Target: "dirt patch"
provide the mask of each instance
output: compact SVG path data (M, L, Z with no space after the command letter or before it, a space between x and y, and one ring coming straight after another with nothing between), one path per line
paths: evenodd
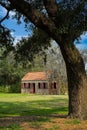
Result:
M32 127L30 122L26 123L28 122L25 122L20 125L25 129L23 130L87 130L87 121L81 121L77 124L75 124L74 125L73 120L69 119L61 118L63 119L59 118L50 118L52 119L48 122L43 123L38 126L36 124L32 124Z
M48 116L50 117L42 116L44 117L36 116L23 116L19 117L12 117L0 118L0 126L5 127L5 126L7 127L12 124L19 124L23 130L87 130L87 120L83 121L76 119L69 119L65 117L61 116L57 117L59 116Z

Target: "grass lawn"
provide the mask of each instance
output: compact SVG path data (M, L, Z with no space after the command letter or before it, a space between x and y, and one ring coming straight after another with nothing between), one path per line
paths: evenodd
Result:
M62 118L64 117L60 115L67 115L68 111L68 96L66 95L36 95L18 94L0 94L0 130L85 130L87 129L87 122L85 121L81 121L76 119L70 120L72 119ZM74 126L74 129L73 128Z
M56 114L67 114L67 110L68 98L67 96L51 95L35 95L19 94L0 94L0 117L7 116L23 116L38 115L43 116L41 115Z

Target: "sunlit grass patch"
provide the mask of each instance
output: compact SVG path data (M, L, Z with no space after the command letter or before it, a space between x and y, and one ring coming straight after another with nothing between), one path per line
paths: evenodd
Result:
M37 95L21 94L1 94L0 97L0 117L7 116L30 116L34 115L38 116L38 115L40 116L52 114L67 114L68 110L68 97L64 95Z

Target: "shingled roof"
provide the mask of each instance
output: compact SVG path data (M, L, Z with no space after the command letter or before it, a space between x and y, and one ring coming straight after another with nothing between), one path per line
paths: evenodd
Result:
M47 76L45 72L30 72L26 74L22 79L22 81L28 81L26 80L30 81L28 80L32 81L43 80L47 80Z

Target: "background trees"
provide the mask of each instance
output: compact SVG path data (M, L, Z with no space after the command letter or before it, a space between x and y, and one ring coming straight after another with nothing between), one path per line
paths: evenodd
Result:
M19 64L16 68L16 61L15 61L13 52L11 52L7 55L9 56L3 57L0 61L0 91L5 92L11 92L15 93L16 92L20 92L21 83L20 83L22 72Z
M58 85L58 92L59 94L63 94L67 93L67 77L65 63L63 59L62 54L61 54L59 46L55 43L53 44L55 45L51 45L51 48L50 46L46 52L46 61L45 70L47 74L49 81L49 82L53 81L57 81Z
M50 47L48 47L48 49L39 50L37 54L33 54L30 50L29 55L32 55L32 60L28 55L24 55L23 54L24 58L22 56L19 52L20 52L20 47L23 49L21 45L24 44L21 42L25 41L27 42L27 39L23 39L23 41L22 40L16 45L15 46L17 53L14 53L14 51L9 52L7 56L4 56L3 52L4 52L5 48L1 49L1 54L0 56L2 57L0 61L0 81L1 91L5 92L11 92L15 93L16 92L20 92L21 90L21 79L27 72L32 71L46 71L47 75L50 71L51 72L50 74L49 81L54 80L56 80L58 82L59 86L58 85L59 91L58 89L59 94L65 94L66 91L67 93L67 84L66 71L65 66L62 55L61 54L60 50L56 43L55 42L54 47L51 42ZM17 57L14 56L17 54L19 59L16 60ZM27 50L29 49L27 45ZM19 47L18 47L18 45L21 46ZM59 59L59 60L56 59L60 58Z

